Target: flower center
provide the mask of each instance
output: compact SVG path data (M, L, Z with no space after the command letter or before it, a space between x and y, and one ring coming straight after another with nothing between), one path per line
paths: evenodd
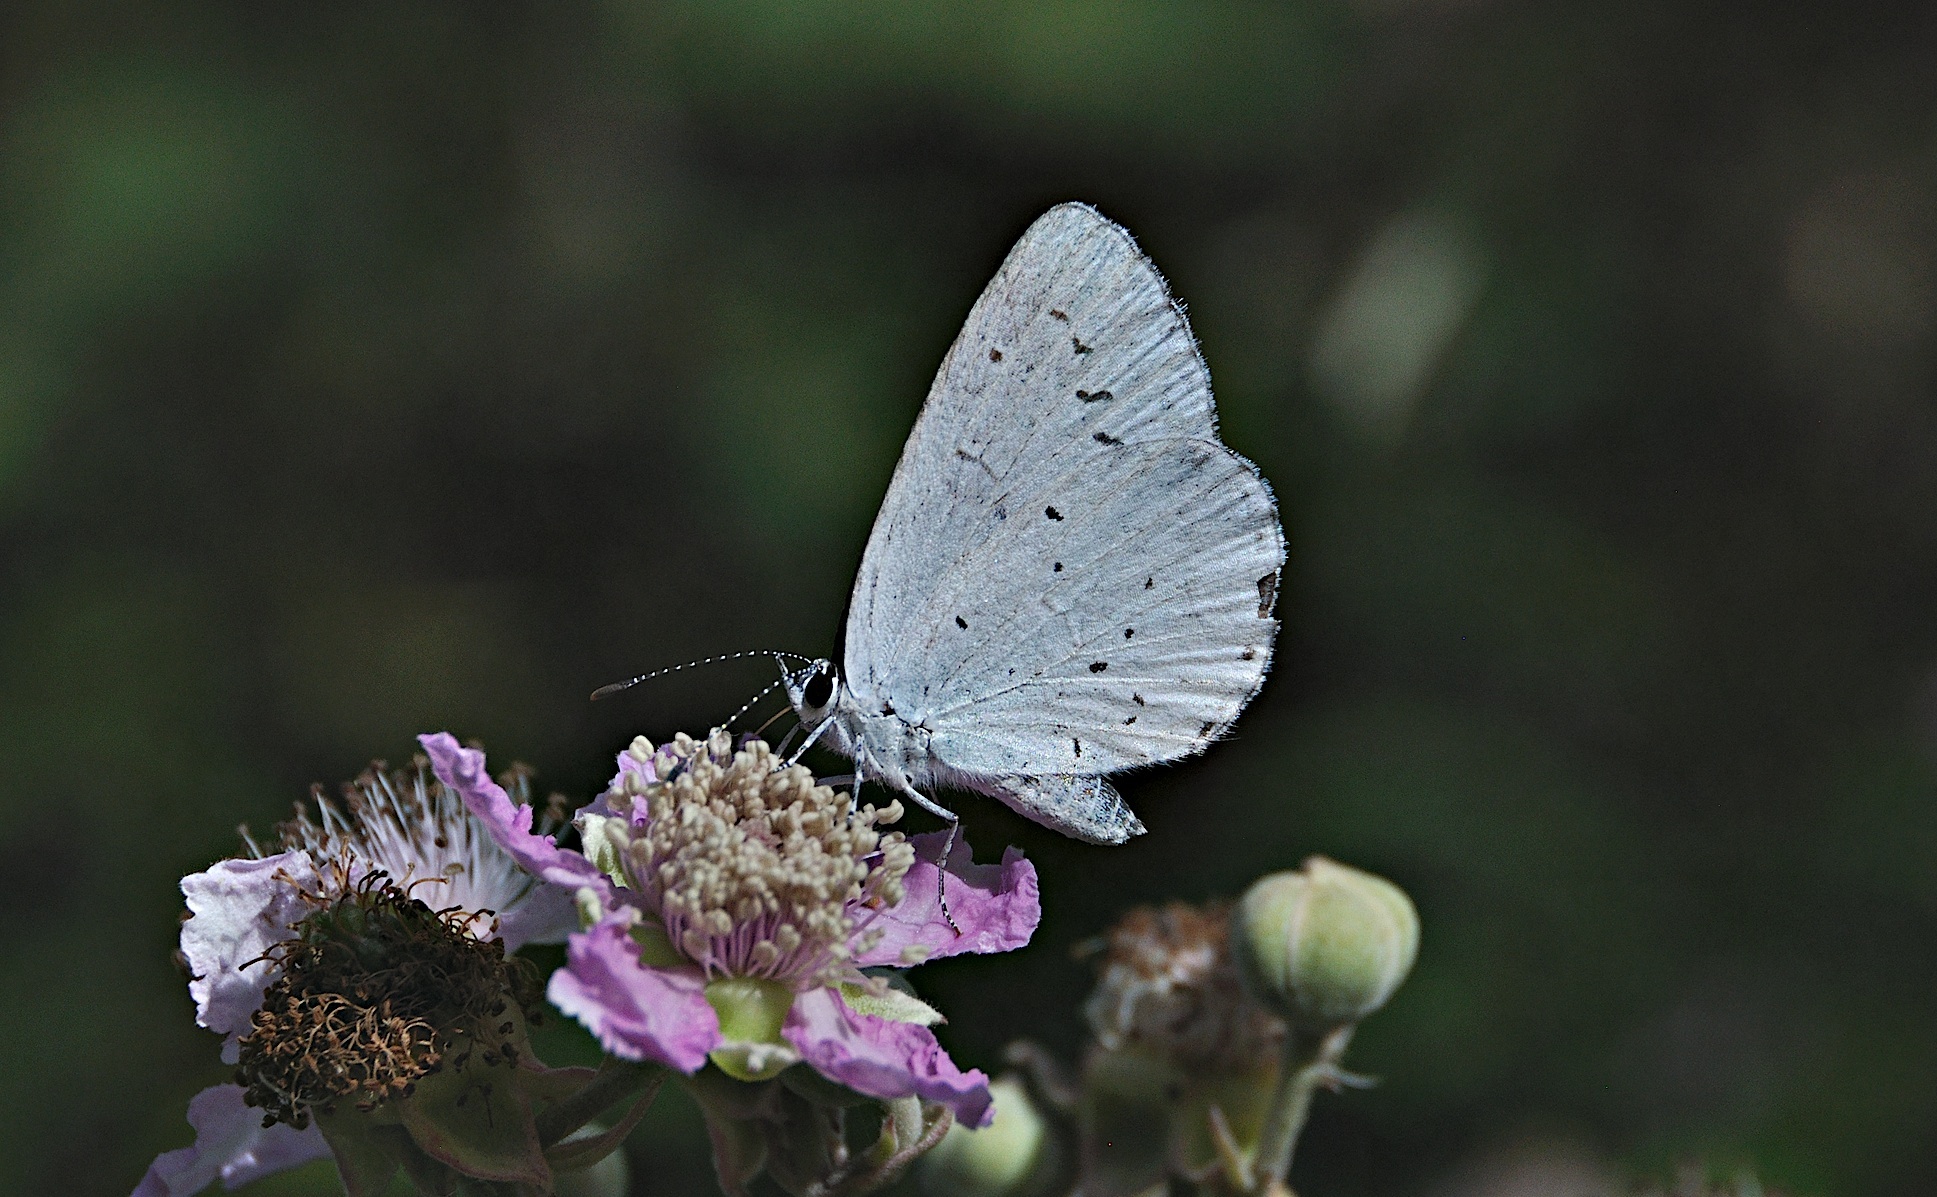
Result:
M269 987L241 1045L236 1077L249 1104L265 1110L264 1126L280 1121L302 1129L313 1111L331 1113L345 1100L363 1112L411 1092L418 1080L447 1066L461 1072L475 1057L480 1065L516 1064L526 1022L538 1018L543 988L530 963L504 954L501 943L478 940L465 910L436 912L375 873L297 925L294 936L267 953L282 973Z
M470 816L459 796L428 775L427 760L419 756L412 770L386 770L380 761L343 787L340 806L323 796L321 786L313 787L311 806L298 805L295 817L275 828L285 849L304 849L319 866L335 861L341 867L323 870L338 883L359 881L369 871L382 870L399 886L438 910L460 909L471 913L469 930L484 939L495 935L495 916L516 903L534 883ZM519 802L529 802L529 775L516 768L506 781Z
M854 809L850 795L816 783L809 769L781 765L768 744L754 739L736 752L727 733L717 730L704 744L681 734L655 756L663 782L627 775L637 824L624 853L630 885L649 895L674 946L712 976L759 977L801 983L828 983L843 974L845 962L874 936L861 928L869 910L898 903L915 854L900 833L876 830L901 818L901 804Z

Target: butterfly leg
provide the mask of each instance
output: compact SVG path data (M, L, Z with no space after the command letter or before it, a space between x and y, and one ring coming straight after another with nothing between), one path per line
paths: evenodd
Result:
M833 719L826 719L814 728L801 745L789 756L785 758L785 765L790 766L796 764L833 724Z
M943 917L950 928L959 936L962 932L949 910L945 893L946 868L959 828L960 819L958 815L925 796L904 780L896 787L918 806L946 822L947 833L937 865L937 890L938 904Z

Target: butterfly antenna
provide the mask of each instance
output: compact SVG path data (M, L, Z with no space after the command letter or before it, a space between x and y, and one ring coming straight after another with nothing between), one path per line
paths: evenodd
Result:
M770 656L777 659L791 658L805 664L811 663L811 659L798 654L776 650L754 650L710 657L651 671L625 681L612 683L600 687L591 694L591 700L595 701L616 694L642 682L700 666L754 657Z
M769 693L781 684L780 679L769 683L748 700L720 726L730 729L740 717L745 714L756 704ZM754 733L757 737L774 719L769 719L767 723Z

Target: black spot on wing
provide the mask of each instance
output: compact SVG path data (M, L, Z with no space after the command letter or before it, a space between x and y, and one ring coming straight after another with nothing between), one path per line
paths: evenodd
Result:
M1137 721L1138 716L1132 715L1123 721L1125 726L1134 725Z
M1093 391L1078 389L1075 396L1084 403L1090 403L1108 401L1115 397L1108 389Z
M1124 632L1124 638L1128 640L1134 637L1134 628L1126 628Z
M1049 315L1053 318L1066 323L1069 319L1067 313L1059 309L1049 309Z
M958 615L954 617L958 628L964 630L968 629L968 625L965 619Z
M1059 510L1053 506L1047 506L1045 509L1045 516L1052 521L1061 521L1065 518Z
M992 347L989 351L989 360L992 362L998 362L1002 361L1004 356L1000 350Z
M1081 746L1080 739L1072 737L1072 744L1075 757L1081 758Z
M1257 655L1256 649L1248 647L1241 652L1239 659L1242 661L1249 661L1255 659Z
M1058 573L1063 572L1064 568L1063 562L1053 562L1053 571Z
M1104 661L1096 661L1089 664L1088 668L1090 672L1094 674L1106 671L1108 667L1108 663Z
M1200 739L1209 737L1216 730L1217 726L1216 721L1205 721L1201 726L1198 735Z
M1274 571L1258 579L1257 586L1259 597L1258 616L1263 619L1270 615L1275 604L1279 580L1279 571Z
M1143 587L1146 591L1154 587L1154 577L1147 577Z
M1120 439L1102 431L1093 432L1093 440L1099 443L1107 445L1118 445L1124 442Z
M1132 699L1139 707L1147 705L1145 699L1139 694L1133 692Z
M1071 339L1074 353L1079 356L1091 353L1093 348L1081 342L1079 338L1072 336Z

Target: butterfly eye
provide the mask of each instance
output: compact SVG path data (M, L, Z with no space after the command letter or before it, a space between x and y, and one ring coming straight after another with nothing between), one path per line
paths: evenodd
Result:
M831 666L823 666L810 677L802 691L803 714L822 712L832 699L836 680L834 671Z

